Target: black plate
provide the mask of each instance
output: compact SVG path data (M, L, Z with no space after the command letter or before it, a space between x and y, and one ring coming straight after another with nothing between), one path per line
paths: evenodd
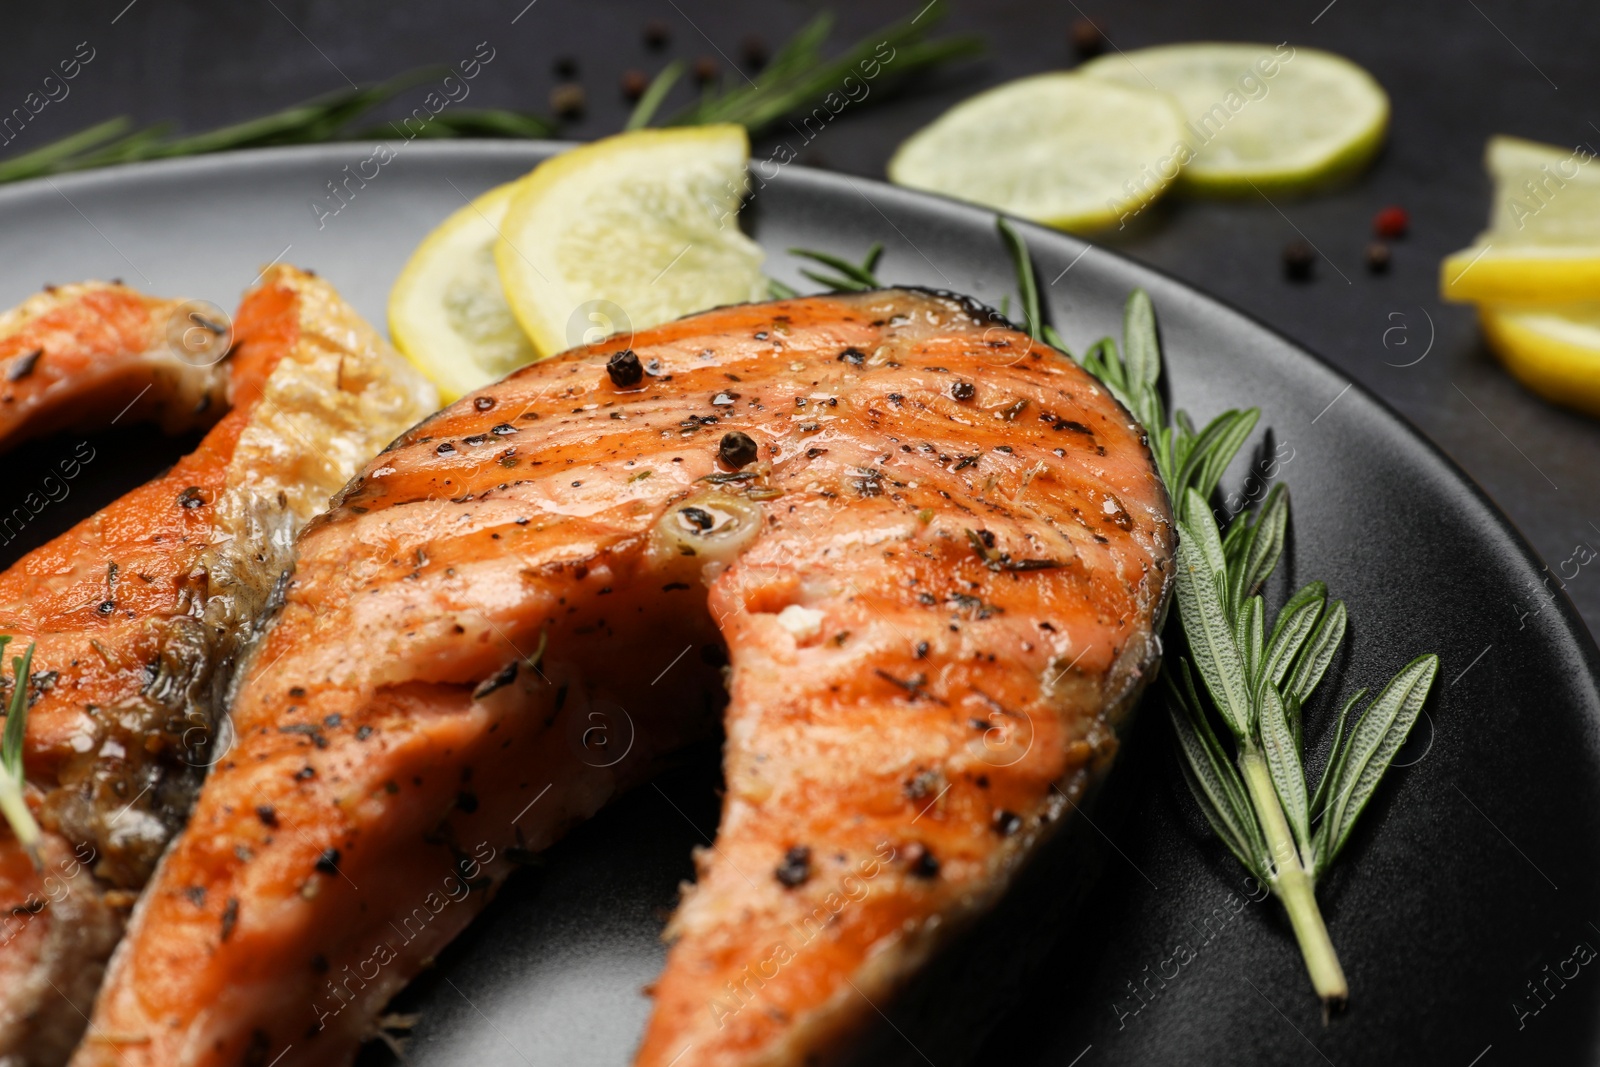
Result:
M1600 1041L1600 812L1600 657L1578 618L1507 521L1456 467L1379 401L1283 337L1181 283L1065 235L1026 226L1052 317L1075 350L1119 328L1123 298L1137 285L1151 292L1163 327L1173 399L1200 418L1242 403L1264 410L1256 455L1240 459L1224 488L1258 496L1250 464L1272 454L1294 494L1292 544L1274 588L1320 576L1351 606L1352 640L1328 690L1380 684L1417 651L1437 650L1444 666L1426 717L1320 895L1354 993L1350 1011L1325 1029L1278 905L1254 900L1241 870L1207 834L1179 779L1161 714L1143 714L1093 823L1107 866L1090 899L989 1035L978 1062L1067 1067L1107 1064L1570 1064L1595 1062ZM0 303L14 303L43 282L114 275L155 292L204 297L230 308L263 263L278 257L322 272L377 323L391 282L418 239L466 197L528 170L550 146L410 144L379 168L369 146L330 146L207 158L20 185L0 191ZM544 870L514 879L480 922L402 1000L422 1014L408 1051L417 1064L626 1064L650 1006L641 992L665 957L657 936L696 846L716 827L714 752L624 800L552 852ZM805 287L785 249L800 244L858 257L874 239L888 246L881 273L888 281L960 290L998 304L1013 278L988 212L860 180L788 166L755 193L748 216L778 278ZM64 501L48 503L3 550L12 554L56 531L179 452L146 433L108 437ZM0 504L10 514L66 445L55 441L12 458ZM911 1060L952 1067L950 1046L909 1049ZM1326 706L1310 714L1310 743L1325 742Z

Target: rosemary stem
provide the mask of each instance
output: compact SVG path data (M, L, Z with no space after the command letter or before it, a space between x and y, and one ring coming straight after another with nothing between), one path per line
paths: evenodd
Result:
M1322 1002L1325 1023L1331 1011L1343 1006L1348 997L1348 985L1315 897L1313 882L1302 861L1278 798L1265 757L1252 741L1241 745L1238 763L1270 848L1274 866L1272 889L1288 914L1314 988Z
M27 804L20 787L12 781L0 782L0 813L10 825L18 840L30 856L36 869L42 869L38 848L41 832Z

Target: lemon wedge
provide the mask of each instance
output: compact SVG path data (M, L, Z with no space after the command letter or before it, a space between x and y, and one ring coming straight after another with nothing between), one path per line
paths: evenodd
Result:
M1562 307L1524 307L1487 305L1480 307L1480 320L1487 342L1511 374L1531 390L1552 402L1600 417L1600 303Z
M634 130L575 148L545 162L515 185L494 252L504 293L535 352L542 357L613 334L634 331L711 307L765 298L762 249L739 230L737 214L747 186L748 137L742 125L713 125L695 128Z
M1181 167L1182 119L1168 94L1068 73L1050 73L1020 79L979 94L959 104L901 144L888 165L888 176L897 184L947 195L1068 230L1092 232L1135 214L1167 188Z
M1600 166L1587 148L1567 149L1498 135L1489 140L1485 160L1494 188L1489 227L1471 247L1446 258L1441 267L1441 289L1446 299L1462 301L1477 300L1501 303L1535 302L1568 303L1600 300Z
M446 404L538 358L503 294L493 252L500 228L516 185L511 182L484 193L449 216L416 249L391 290L388 307L389 328L394 345L438 387Z
M1337 55L1304 47L1225 43L1194 43L1162 46L1102 56L1081 67L1083 75L1135 88L1158 89L1175 96L1185 121L1183 135L1189 154L1179 180L1183 189L1224 194L1297 192L1356 170L1369 161L1383 142L1390 111L1387 93L1364 69Z

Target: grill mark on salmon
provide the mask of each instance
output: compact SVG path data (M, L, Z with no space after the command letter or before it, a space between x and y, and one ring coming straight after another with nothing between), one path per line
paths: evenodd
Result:
M10 1053L31 1064L62 1063L73 1046L132 898L187 815L218 739L214 724L236 661L265 623L274 589L290 567L294 535L361 463L437 402L430 387L342 303L329 285L288 267L274 267L244 299L236 320L237 345L228 365L231 407L190 455L0 574L0 632L37 643L24 760L32 796L54 848L94 874L73 872L70 894L60 902L38 891L38 877L61 879L61 871L28 877L14 837L0 837L0 893L46 900L18 941L0 952L19 981L0 985L0 1060ZM104 311L81 301L58 310L78 316L85 337L103 325ZM170 305L123 290L110 295L160 310Z
M614 338L526 368L416 426L370 464L305 532L280 616L256 648L231 712L240 743L209 778L189 825L164 860L115 959L77 1065L347 1064L384 1006L469 921L520 855L540 849L653 770L663 755L715 731L718 657L672 657L722 636L729 661L725 805L714 848L696 855L698 878L667 930L674 942L638 1062L781 1063L831 1055L886 996L967 916L989 905L1115 751L1115 728L1154 664L1173 541L1168 504L1135 421L1074 363L944 295L895 290L723 308L637 334L630 346L645 374L618 382L605 370L624 345ZM618 747L588 745L597 712Z

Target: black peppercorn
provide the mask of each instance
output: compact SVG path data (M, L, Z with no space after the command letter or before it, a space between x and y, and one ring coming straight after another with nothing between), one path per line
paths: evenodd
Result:
M1096 24L1087 18L1083 18L1074 22L1071 31L1071 39L1074 50L1080 57L1088 58L1098 55L1104 50L1105 42L1104 36Z
M1306 242L1299 239L1290 243L1284 248L1282 256L1285 276L1292 281L1305 281L1311 279L1315 256L1315 250Z
M557 85L550 93L550 109L559 117L565 119L576 119L583 115L586 105L586 96L581 85L569 82Z
M572 80L578 76L578 62L573 56L563 56L556 59L553 66L555 76L563 80Z
M643 366L635 353L630 349L625 349L612 354L606 363L606 370L614 385L624 388L638 385L643 377Z
M760 70L766 65L769 55L765 41L759 36L753 34L744 38L742 45L742 57L746 66L753 70Z
M803 884L811 877L811 852L808 846L798 845L789 849L775 870L774 875L780 883L789 888L794 888Z
M937 877L940 867L938 860L927 847L919 843L913 843L906 848L906 856L912 876L921 879L931 879Z
M758 456L758 446L752 438L743 432L733 431L723 435L718 448L718 457L722 463L735 470L741 469L756 460Z
M646 24L643 35L644 45L653 50L658 50L665 47L669 43L671 36L670 28L667 23L661 20L652 20Z
M716 78L718 71L718 66L715 60L708 56L701 56L695 60L692 69L692 76L696 84L703 86L708 84Z
M474 399L474 409L481 412L492 409L495 405L496 401L494 397L490 396L480 396Z
M649 78L644 72L636 69L631 69L622 74L621 85L621 90L625 99L631 102L639 101L649 86Z
M691 506L680 509L680 514L683 519L698 532L704 532L714 527L715 521L711 514L703 509Z
M957 401L964 401L972 399L975 395L975 387L971 382L957 381L950 386L950 396Z
M1390 247L1386 244L1381 242L1373 242L1367 246L1365 257L1367 267L1370 273L1377 274L1386 273L1390 268L1392 256Z

